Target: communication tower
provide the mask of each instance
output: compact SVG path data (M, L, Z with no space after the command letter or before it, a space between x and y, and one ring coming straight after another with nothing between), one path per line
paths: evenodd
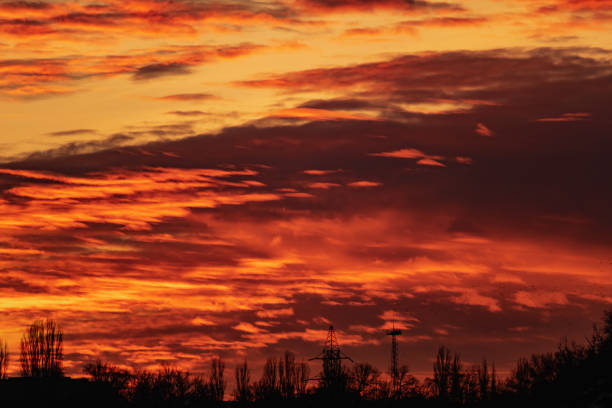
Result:
M386 335L390 335L392 339L391 360L391 371L393 392L396 394L399 392L400 383L399 385L399 362L398 351L397 336L403 334L401 330L395 328L395 321L393 321L392 329L386 332Z

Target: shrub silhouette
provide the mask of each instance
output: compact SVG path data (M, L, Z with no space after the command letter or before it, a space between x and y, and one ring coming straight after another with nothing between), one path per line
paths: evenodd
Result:
M213 402L213 397L210 386L200 377L192 377L190 373L166 366L156 372L143 371L133 374L130 383L128 394L128 398L132 406L145 408L167 407L172 408L177 407L206 406Z
M110 388L114 396L127 400L129 396L131 382L133 378L129 371L121 369L113 365L97 360L96 362L85 365L83 371L89 375L93 381L105 384Z

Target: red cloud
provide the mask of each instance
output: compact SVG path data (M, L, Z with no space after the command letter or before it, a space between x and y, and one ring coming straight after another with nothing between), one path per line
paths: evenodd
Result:
M305 174L318 176L322 175L326 175L335 173L341 170L304 170L303 173Z
M427 155L416 149L408 148L410 149L401 149L396 151L379 153L371 154L373 156L385 157L402 158L411 158L409 159L417 158L421 158Z
M586 113L578 112L580 113L565 113L559 116L555 117L540 118L535 120L537 122L571 122L588 120L592 114Z
M485 136L489 137L493 135L493 133L488 127L481 123L478 123L475 130L477 134L482 135L480 136Z
M365 180L360 180L362 181L357 181L349 183L348 182L348 186L360 188L361 187L378 187L382 185L382 183L378 182L369 181Z

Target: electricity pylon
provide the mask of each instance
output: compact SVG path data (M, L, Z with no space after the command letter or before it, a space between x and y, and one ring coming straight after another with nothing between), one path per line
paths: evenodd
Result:
M328 332L326 343L321 353L314 357L309 359L309 361L316 360L322 360L323 370L322 377L318 379L331 384L336 382L342 378L342 371L341 360L348 360L352 362L354 361L341 351L336 336L335 331L333 326L330 326Z
M399 392L400 385L399 382L399 362L398 351L397 336L403 334L401 330L395 328L395 321L393 321L393 326L391 330L385 333L386 335L390 335L392 339L391 360L391 371L393 392L396 396Z

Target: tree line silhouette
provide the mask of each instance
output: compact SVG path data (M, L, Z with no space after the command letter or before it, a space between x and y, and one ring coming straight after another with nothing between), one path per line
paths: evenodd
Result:
M366 362L357 362L350 367L343 365L337 370L323 370L311 379L309 365L303 361L297 361L294 354L287 351L279 358L267 358L259 379L255 380L247 359L236 365L233 373L235 388L228 394L225 362L220 358L211 359L208 374L197 376L167 365L156 371L124 369L100 360L86 364L83 369L90 379L68 379L63 372L63 332L55 321L35 321L26 331L20 342L21 378L7 379L9 355L6 342L0 339L0 405L6 401L26 406L92 406L172 408L233 406L248 407L296 406L301 407L342 406L357 407L513 407L520 405L527 407L612 407L612 310L605 313L602 328L596 326L585 344L570 343L564 339L554 352L542 353L519 359L511 374L505 379L498 378L495 366L484 359L480 365L465 367L458 353L440 345L434 360L432 377L421 381L411 375L407 366L399 366L396 388L379 369Z

